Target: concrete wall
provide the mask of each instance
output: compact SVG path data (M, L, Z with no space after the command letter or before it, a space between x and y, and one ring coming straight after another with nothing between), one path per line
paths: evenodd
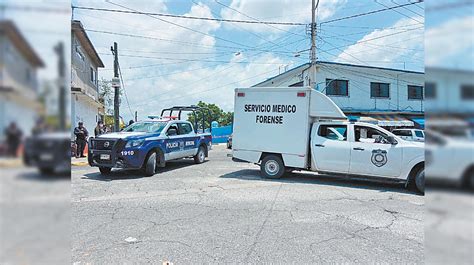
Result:
M426 82L434 83L436 88L436 97L432 99L426 99L425 102L427 111L433 112L470 113L474 113L474 101L461 98L461 85L474 85L474 72L432 68L426 68Z
M326 84L326 79L339 79L348 80L348 96L329 96L339 107L345 111L396 111L417 112L424 111L424 104L422 100L412 100L408 99L408 85L424 86L424 74L404 72L399 71L367 68L333 64L326 64L322 63L317 66L316 81L318 90L325 92ZM308 70L301 72L307 67L303 67L288 72L259 84L258 86L288 86L303 81L306 85L308 82ZM389 83L390 89L390 97L387 99L375 98L371 98L370 91L370 82Z
M10 40L3 34L0 38L0 48L2 52L0 52L0 62L1 68L0 83L4 86L13 88L20 93L25 95L25 97L34 98L35 100L38 89L38 85L37 72L36 68L31 65L16 48Z
M96 79L95 83L91 81L91 66L97 74L97 67L92 62L90 58L82 47L79 41L74 34L72 34L71 47L71 60L72 64L71 75L71 87L79 87L83 89L90 94L97 100L98 83ZM84 59L81 58L75 48L78 48Z
M89 136L93 136L94 130L95 127L99 118L99 113L97 103L94 103L91 99L86 96L82 94L71 94L71 120L72 124L71 129L71 134L76 126L77 127L79 121L83 121L84 125L89 132Z
M0 142L6 139L4 133L5 129L9 126L11 122L16 122L17 126L22 130L23 136L27 136L31 135L31 130L36 122L38 115L35 109L28 108L23 105L16 103L18 102L13 101L5 94L0 93Z

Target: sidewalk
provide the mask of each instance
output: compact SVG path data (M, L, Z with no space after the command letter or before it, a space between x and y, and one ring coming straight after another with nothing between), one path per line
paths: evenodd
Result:
M84 166L88 165L87 157L79 158L71 157L71 165L74 166Z
M20 157L15 158L7 157L0 157L0 168L19 167L23 166L22 158Z

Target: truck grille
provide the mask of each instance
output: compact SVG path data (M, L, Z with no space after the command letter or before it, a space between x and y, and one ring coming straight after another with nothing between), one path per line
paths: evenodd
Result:
M92 139L91 141L93 149L98 150L112 150L116 142L116 140L104 139Z

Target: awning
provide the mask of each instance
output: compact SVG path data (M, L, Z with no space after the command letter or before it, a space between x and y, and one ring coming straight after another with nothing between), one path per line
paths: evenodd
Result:
M360 121L369 123L384 127L412 127L414 126L414 122L403 117L398 115L382 115L378 114L376 115L366 116L360 117Z
M411 120L417 124L420 126L418 127L424 128L425 126L425 118L412 118Z

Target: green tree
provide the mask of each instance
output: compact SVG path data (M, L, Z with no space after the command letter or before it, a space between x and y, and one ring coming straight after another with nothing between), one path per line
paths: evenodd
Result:
M196 105L200 107L209 109L211 112L211 119L209 119L208 114L207 112L204 113L205 117L205 128L209 128L210 126L210 122L214 121L218 122L220 126L225 126L231 124L233 119L233 112L227 112L223 111L220 107L215 104L211 103L206 103L201 101ZM201 112L197 112L196 115L197 115L198 123L198 128L202 129L202 125L203 113ZM188 121L192 123L194 126L194 121L195 117L192 113L188 113Z

